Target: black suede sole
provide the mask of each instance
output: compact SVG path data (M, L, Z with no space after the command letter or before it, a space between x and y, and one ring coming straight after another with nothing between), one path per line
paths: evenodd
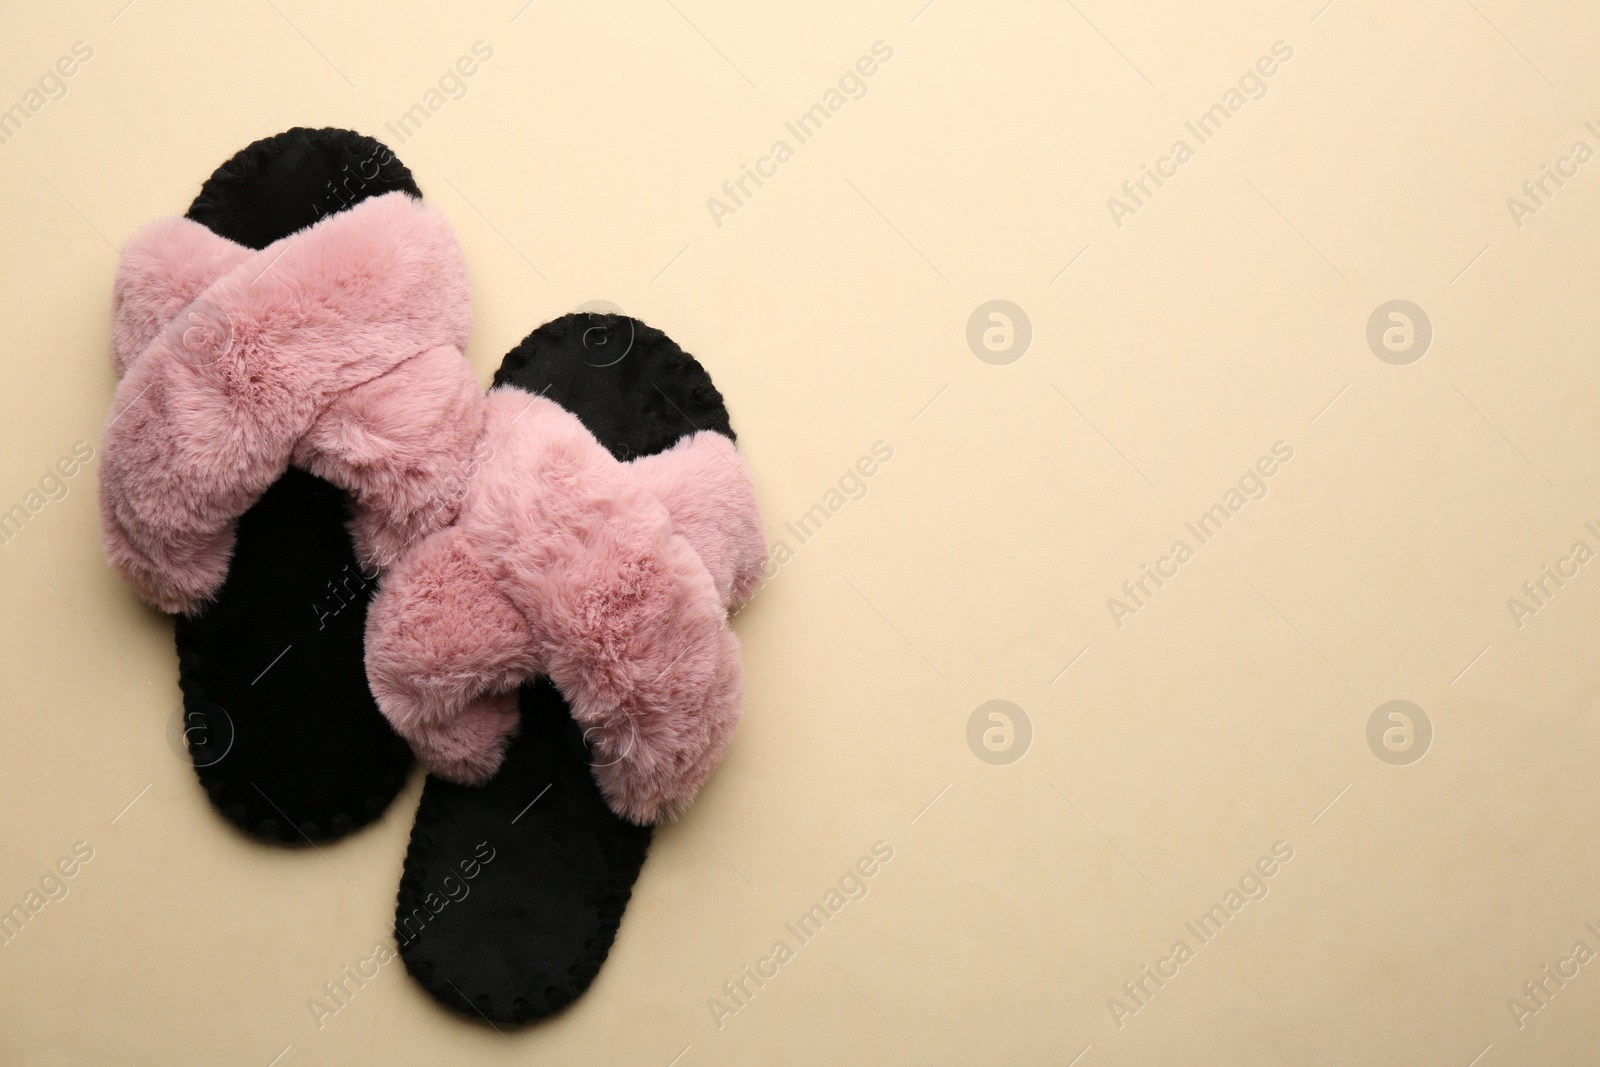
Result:
M378 819L403 786L412 754L384 719L368 689L364 667L364 625L375 582L361 572L346 525L344 492L309 474L292 468L241 518L228 578L214 601L192 616L179 616L175 629L188 749L208 798L225 818L256 839L289 844L336 839ZM348 130L296 128L243 148L207 181L186 215L216 233L252 248L264 247L366 197L399 190L421 197L409 172L381 143Z
M409 973L439 1002L470 1017L498 1024L528 1023L555 1013L578 998L592 983L609 952L649 847L652 830L625 822L609 810L592 775L582 737L560 692L542 678L520 691L521 727L497 776L483 787L462 787L430 775L425 784L398 894L395 937ZM661 331L624 316L577 313L543 325L508 354L494 380L552 398L572 412L619 458L658 453L699 428L734 436L723 401L704 369Z
M705 369L662 331L624 315L578 312L562 316L537 328L505 356L491 385L510 385L547 396L577 416L604 446L620 459L663 452L683 436L699 430L716 431L736 440L723 399Z

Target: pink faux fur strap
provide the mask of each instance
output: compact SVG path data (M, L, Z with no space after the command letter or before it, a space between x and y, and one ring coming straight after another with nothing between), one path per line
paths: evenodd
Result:
M705 432L652 459L619 464L574 415L547 399L505 387L489 393L484 452L455 525L423 539L387 576L367 615L368 682L384 713L431 770L458 781L482 782L494 774L517 722L516 687L540 674L548 675L562 691L596 756L595 775L612 810L637 823L654 822L684 809L721 759L741 714L742 679L737 640L726 624L727 611L752 592L766 561L765 535L748 469L728 438Z
M217 591L226 575L236 521L293 462L351 492L355 505L355 532L364 563L385 566L415 540L452 520L465 489L466 470L482 429L482 398L462 352L471 329L470 299L465 260L443 215L401 192L368 200L258 251L241 247L185 219L162 219L128 241L114 287L113 363L122 376L104 435L99 499L107 556L146 600L168 612L193 612Z

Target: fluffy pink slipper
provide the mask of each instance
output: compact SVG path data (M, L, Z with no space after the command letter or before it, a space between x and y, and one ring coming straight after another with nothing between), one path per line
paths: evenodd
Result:
M718 433L696 433L662 455L619 463L574 416L553 402L507 386L490 392L479 457L455 524L425 539L397 563L372 603L367 628L367 676L381 708L431 770L453 780L477 784L494 776L517 721L516 690L525 681L547 674L563 692L595 752L595 775L612 810L637 824L651 823L684 810L720 759L739 719L742 685L737 640L726 625L726 614L752 594L766 560L765 536L747 467L730 440Z
M293 464L349 491L354 502L353 530L364 565L381 569L419 538L453 520L466 486L463 474L482 429L483 403L470 367L460 354L471 328L466 263L443 216L402 192L370 199L254 252L185 219L165 219L148 226L128 242L114 287L113 362L122 376L104 437L99 501L107 556L145 600L170 613L193 612L213 596L226 576L238 518Z

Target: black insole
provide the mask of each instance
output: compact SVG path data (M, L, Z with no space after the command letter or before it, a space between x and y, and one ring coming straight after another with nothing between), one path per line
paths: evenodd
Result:
M610 949L651 841L651 828L634 826L611 813L593 777L581 736L564 699L548 680L542 679L521 689L521 732L510 744L501 771L484 787L462 787L430 775L420 802L397 901L396 939L409 972L440 1002L468 1016L500 1023L525 1023L552 1014L577 998L594 980ZM619 458L657 453L698 428L734 436L721 397L703 368L660 331L627 317L577 313L546 323L508 353L494 381L550 397L572 412Z
M361 571L345 526L345 493L310 474L292 468L241 518L230 573L216 600L197 616L178 616L175 632L191 755L210 800L226 818L260 839L289 843L339 838L377 819L404 784L411 758L407 743L392 730L370 694L363 664L366 607L377 582Z
M376 584L362 575L346 526L347 508L344 492L308 473L292 468L241 518L228 577L214 601L192 616L179 616L175 629L187 739L201 781L215 808L243 831L263 840L292 844L341 837L377 819L402 787L412 755L383 718L366 684L363 638L366 612ZM221 236L260 249L366 197L397 191L421 195L409 172L380 142L346 130L296 128L245 147L208 179L186 215Z

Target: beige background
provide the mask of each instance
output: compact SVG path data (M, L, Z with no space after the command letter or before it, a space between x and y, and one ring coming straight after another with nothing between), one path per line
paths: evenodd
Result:
M1590 162L1519 229L1506 201L1600 122L1595 10L1583 4L1458 0L1179 4L826 3L768 12L706 1L350 5L99 0L81 5L8 4L0 37L0 108L13 104L78 40L94 55L0 152L0 314L7 326L0 394L0 507L11 507L80 439L96 445L114 385L106 351L115 247L147 219L184 210L204 176L244 143L295 124L351 126L387 139L456 226L474 271L477 328L469 354L482 379L533 325L601 298L666 329L709 367L729 400L773 533L798 550L736 623L746 649L747 719L731 755L686 820L661 830L609 963L588 995L557 1021L504 1035L445 1014L392 965L318 1028L307 1002L385 939L419 778L378 826L318 853L254 846L215 818L163 733L178 704L170 624L121 587L99 551L92 462L0 552L3 749L0 907L16 903L80 840L95 856L0 954L0 1061L9 1064L629 1063L634 1064L1580 1064L1600 1056L1600 964L1587 965L1520 1027L1506 1001L1600 928L1600 863L1595 850L1600 564L1590 563L1519 627L1506 601L1600 526L1594 303L1600 162ZM708 1004L881 839L895 856L827 927L720 1028ZM1120 629L1106 603L1158 557L1280 439L1294 459ZM1157 959L1278 840L1294 858L1137 1013L1115 1021L1107 1001ZM1424 308L1435 336L1420 362L1390 366L1366 346L1368 316L1398 297ZM1365 740L1372 710L1398 697L1424 708L1435 734L1423 760L1382 763ZM991 698L1018 704L1033 727L1024 759L994 767L968 748L968 717ZM1034 337L1022 359L991 366L967 346L968 317L991 298L1024 308ZM783 130L880 39L894 55L808 144ZM803 547L783 532L880 440L894 457ZM1294 55L1206 145L1184 130L1280 40ZM494 56L407 141L387 129L480 39ZM1183 136L1196 154L1119 229L1105 202ZM719 228L705 202L781 137L795 155Z

